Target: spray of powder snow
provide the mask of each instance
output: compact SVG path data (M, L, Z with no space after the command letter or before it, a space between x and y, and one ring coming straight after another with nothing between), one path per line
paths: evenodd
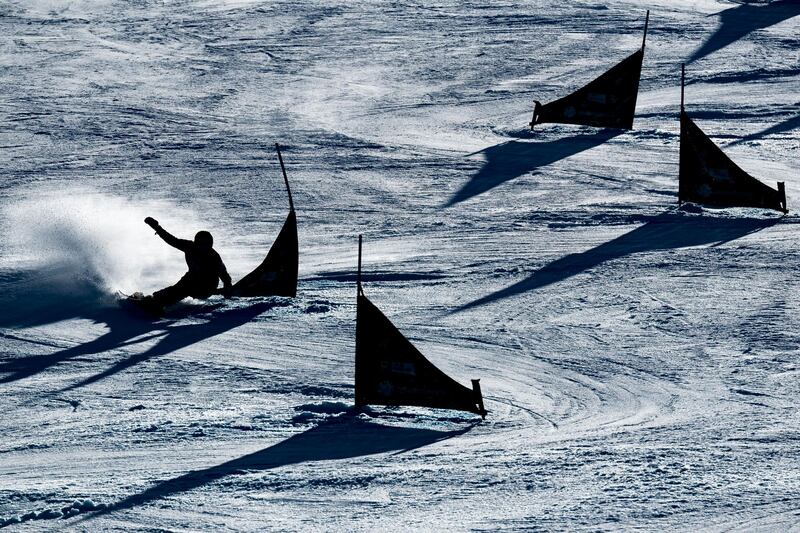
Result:
M104 293L141 291L148 292L175 282L186 269L182 254L163 243L143 221L146 216L153 216L172 233L182 238L191 238L197 230L206 227L192 211L163 201L133 201L123 197L109 195L86 189L60 189L27 195L7 209L6 216L10 238L9 248L18 263L27 264L27 268L56 275L53 283L65 283L69 286L90 286Z

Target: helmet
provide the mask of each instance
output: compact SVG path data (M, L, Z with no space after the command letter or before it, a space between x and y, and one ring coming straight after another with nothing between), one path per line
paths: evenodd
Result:
M199 246L209 248L213 247L213 237L210 232L202 230L196 233L194 239L194 243Z

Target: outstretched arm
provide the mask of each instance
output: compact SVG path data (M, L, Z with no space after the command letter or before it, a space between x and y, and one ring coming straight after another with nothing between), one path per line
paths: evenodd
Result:
M228 296L232 287L232 281L224 263L220 256L219 261L218 269L218 274L223 283L223 294Z
M192 242L187 240L177 238L168 232L159 225L158 221L151 217L147 217L144 222L152 227L159 236L168 244L184 252L192 245Z

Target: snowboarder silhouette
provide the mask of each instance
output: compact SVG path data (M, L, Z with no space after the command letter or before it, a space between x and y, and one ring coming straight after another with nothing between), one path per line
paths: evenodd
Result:
M176 284L155 292L150 296L142 298L140 302L143 306L154 312L162 312L163 308L178 302L187 297L205 299L216 293L219 280L223 282L223 295L229 297L231 289L231 278L220 256L213 248L213 236L207 231L198 231L193 241L176 238L159 225L158 221L148 216L144 222L153 228L158 236L162 238L167 244L184 252L188 271Z

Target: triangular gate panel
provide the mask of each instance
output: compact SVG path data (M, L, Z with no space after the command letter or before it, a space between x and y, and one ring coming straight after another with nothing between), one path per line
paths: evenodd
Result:
M690 202L715 207L744 207L767 208L787 213L784 183L779 182L775 190L747 173L732 161L694 122L683 109L683 75L682 73L682 89L680 127L679 202Z
M373 303L363 293L360 283L360 260L361 238L359 238L359 275L357 305L355 384L355 406L372 405L402 405L461 410L486 415L478 380L472 380L473 388L469 389L452 379L427 360Z
M277 142L276 147L289 198L290 210L281 230L264 260L257 268L233 285L232 294L236 296L250 297L255 296L281 296L292 297L296 296L299 258L297 226L296 217L290 188L283 161Z
M560 123L624 129L632 129L641 73L649 15L648 11L645 26L645 35L640 49L585 86L566 96L543 105L536 100L531 124L531 130L536 124L547 123Z
M298 237L295 211L291 210L287 217L279 234L262 263L257 268L233 285L233 295L246 297L259 296L281 296L292 297L296 296L298 272Z

